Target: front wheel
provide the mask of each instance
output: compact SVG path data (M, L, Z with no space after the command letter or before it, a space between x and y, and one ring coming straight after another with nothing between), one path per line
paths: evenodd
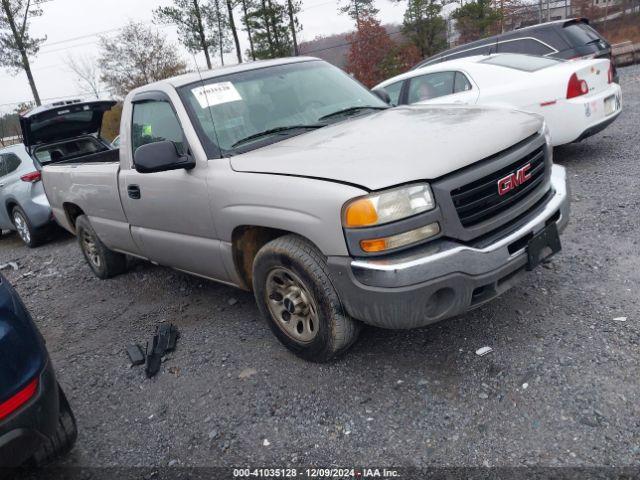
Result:
M296 235L286 235L268 243L257 253L253 267L253 284L255 296L259 309L277 338L289 349L304 359L317 362L325 362L348 349L356 340L360 330L360 323L353 319L346 313L330 280L325 259L313 244Z
M125 272L127 267L126 256L108 249L99 238L92 226L89 220L85 215L80 215L76 221L76 231L80 248L87 262L94 273L98 278L105 279L112 277Z

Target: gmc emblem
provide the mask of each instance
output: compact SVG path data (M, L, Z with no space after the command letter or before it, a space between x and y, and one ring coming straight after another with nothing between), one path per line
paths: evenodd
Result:
M502 196L528 181L531 177L530 169L532 164L528 163L522 167L517 170L516 172L512 173L507 176L502 178L497 182L499 195Z

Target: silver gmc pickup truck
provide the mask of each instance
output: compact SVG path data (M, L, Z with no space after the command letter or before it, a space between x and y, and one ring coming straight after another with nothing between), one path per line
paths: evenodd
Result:
M405 106L393 108L340 70L318 59L302 57L244 64L166 80L137 89L125 98L118 151L103 146L95 125L110 102L75 103L50 109L46 122L33 115L24 128L55 128L56 156L46 144L29 146L41 161L44 187L58 223L76 235L87 262L97 276L105 279L125 271L129 255L255 292L258 307L280 342L305 359L324 362L354 344L362 323L395 329L420 327L470 310L506 291L523 274L560 249L559 235L568 221L568 194L564 167L553 165L547 132L541 117L512 110L454 106ZM73 135L65 138L65 124Z

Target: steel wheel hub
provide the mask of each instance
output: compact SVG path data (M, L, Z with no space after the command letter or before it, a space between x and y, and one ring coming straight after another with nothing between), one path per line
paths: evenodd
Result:
M319 325L317 307L313 298L304 284L297 275L283 267L278 267L268 273L265 292L267 304L272 317L283 332L296 341L303 343L307 343L314 339L317 334Z
M88 231L83 231L81 239L82 247L86 255L89 260L94 266L99 268L101 266L101 262L100 257L98 253L97 247L92 235Z

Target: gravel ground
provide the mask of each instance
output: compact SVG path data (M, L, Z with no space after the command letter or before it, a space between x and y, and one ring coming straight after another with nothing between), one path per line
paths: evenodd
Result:
M419 330L398 332L367 328L349 354L326 366L302 362L282 348L260 318L251 294L145 263L137 264L130 273L105 282L93 277L72 237L60 233L53 242L28 252L14 234L0 241L0 263L18 261L19 271L4 270L29 307L48 342L50 352L79 422L80 434L75 450L59 465L104 466L354 465L367 464L406 466L640 465L640 310L638 288L640 284L639 233L640 193L636 185L640 172L640 66L620 69L626 110L613 126L589 140L556 151L556 161L568 168L573 191L572 220L563 237L563 252L503 297L467 315ZM183 335L156 379L146 380L142 368L130 368L123 348L129 343L147 341L159 321L175 322ZM479 358L474 350L491 345L493 353Z

